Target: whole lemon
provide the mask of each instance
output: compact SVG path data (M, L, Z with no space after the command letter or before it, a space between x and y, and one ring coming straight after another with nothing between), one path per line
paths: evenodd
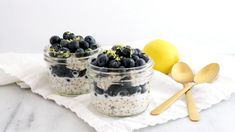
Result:
M157 40L152 41L145 45L144 49L143 49L146 54L154 61L154 69L166 74L170 73L172 66L179 61L179 54L177 48L172 44L171 43L161 39L157 39Z

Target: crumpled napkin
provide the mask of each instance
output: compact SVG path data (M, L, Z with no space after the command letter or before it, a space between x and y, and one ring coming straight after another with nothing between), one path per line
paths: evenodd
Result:
M182 88L182 85L174 81L168 76L157 71L154 72L154 77L153 77L151 93L152 100L148 108L145 112L135 116L118 118L119 117L109 117L96 112L94 108L90 104L90 95L86 94L75 97L66 97L54 94L48 83L48 77L46 63L44 62L42 54L28 54L6 53L2 53L0 56L0 85L3 85L15 82L24 88L30 87L33 93L41 95L44 99L54 100L57 104L65 107L76 113L77 116L82 119L99 132L127 132L146 127L164 123L173 120L185 117L188 115L184 97L180 99L166 111L157 116L151 116L150 111ZM199 111L209 108L213 105L229 98L232 93L235 92L235 83L233 75L234 75L235 71L231 70L235 67L234 57L224 55L216 56L203 55L200 53L202 55L189 54L186 56L182 55L182 60L188 63L192 68L195 73L207 64L212 62L216 62L220 64L221 69L217 80L212 83L208 83L196 85L192 90L195 101Z

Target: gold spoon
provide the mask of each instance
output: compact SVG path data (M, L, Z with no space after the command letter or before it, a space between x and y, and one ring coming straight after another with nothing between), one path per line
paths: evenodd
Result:
M215 63L212 63L206 66L202 69L194 76L194 80L195 84L193 85L185 85L185 87L174 95L167 100L159 106L152 111L151 112L152 115L158 115L162 112L166 110L168 108L177 100L190 89L195 85L200 83L204 83L211 82L215 79L219 71L219 64ZM187 74L186 73L185 78L188 78L184 80L190 80L189 77L192 77ZM186 70L188 68L182 68L182 70Z
M186 63L183 62L179 62L177 63L172 67L171 74L172 78L176 81L184 85L184 88L187 84L188 83L193 82L193 73L191 69ZM185 93L186 97L187 107L188 105L189 118L193 121L199 121L200 119L200 117L199 113L196 108L193 98L191 90L190 89Z

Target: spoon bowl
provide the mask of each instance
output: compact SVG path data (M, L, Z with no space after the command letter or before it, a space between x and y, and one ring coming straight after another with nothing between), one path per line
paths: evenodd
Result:
M196 74L194 78L194 82L199 83L209 83L213 81L215 79L219 72L220 66L219 68L219 64L215 63L210 63L212 64L209 64L203 68Z
M180 62L176 63L172 68L171 73L172 78L176 81L182 84L189 83L189 82L193 82L193 73L191 69L186 63L182 62Z

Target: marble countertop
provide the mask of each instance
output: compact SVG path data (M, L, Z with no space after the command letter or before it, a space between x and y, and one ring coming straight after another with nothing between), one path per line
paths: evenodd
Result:
M51 101L46 100L39 96L34 94L28 89L21 89L15 84L4 86L0 86L0 132L64 132L75 132L79 131L86 132L95 132L95 130L86 123L84 122L73 113L66 109L57 105ZM170 132L175 131L176 127L180 131L185 131L196 132L200 131L215 132L234 132L235 128L234 124L235 120L235 114L233 114L235 110L235 95L234 95L226 101L216 105L209 109L201 112L201 122L192 122L187 118L180 119L175 121L171 121L164 124L138 130L138 132L152 132L156 131L161 132Z

